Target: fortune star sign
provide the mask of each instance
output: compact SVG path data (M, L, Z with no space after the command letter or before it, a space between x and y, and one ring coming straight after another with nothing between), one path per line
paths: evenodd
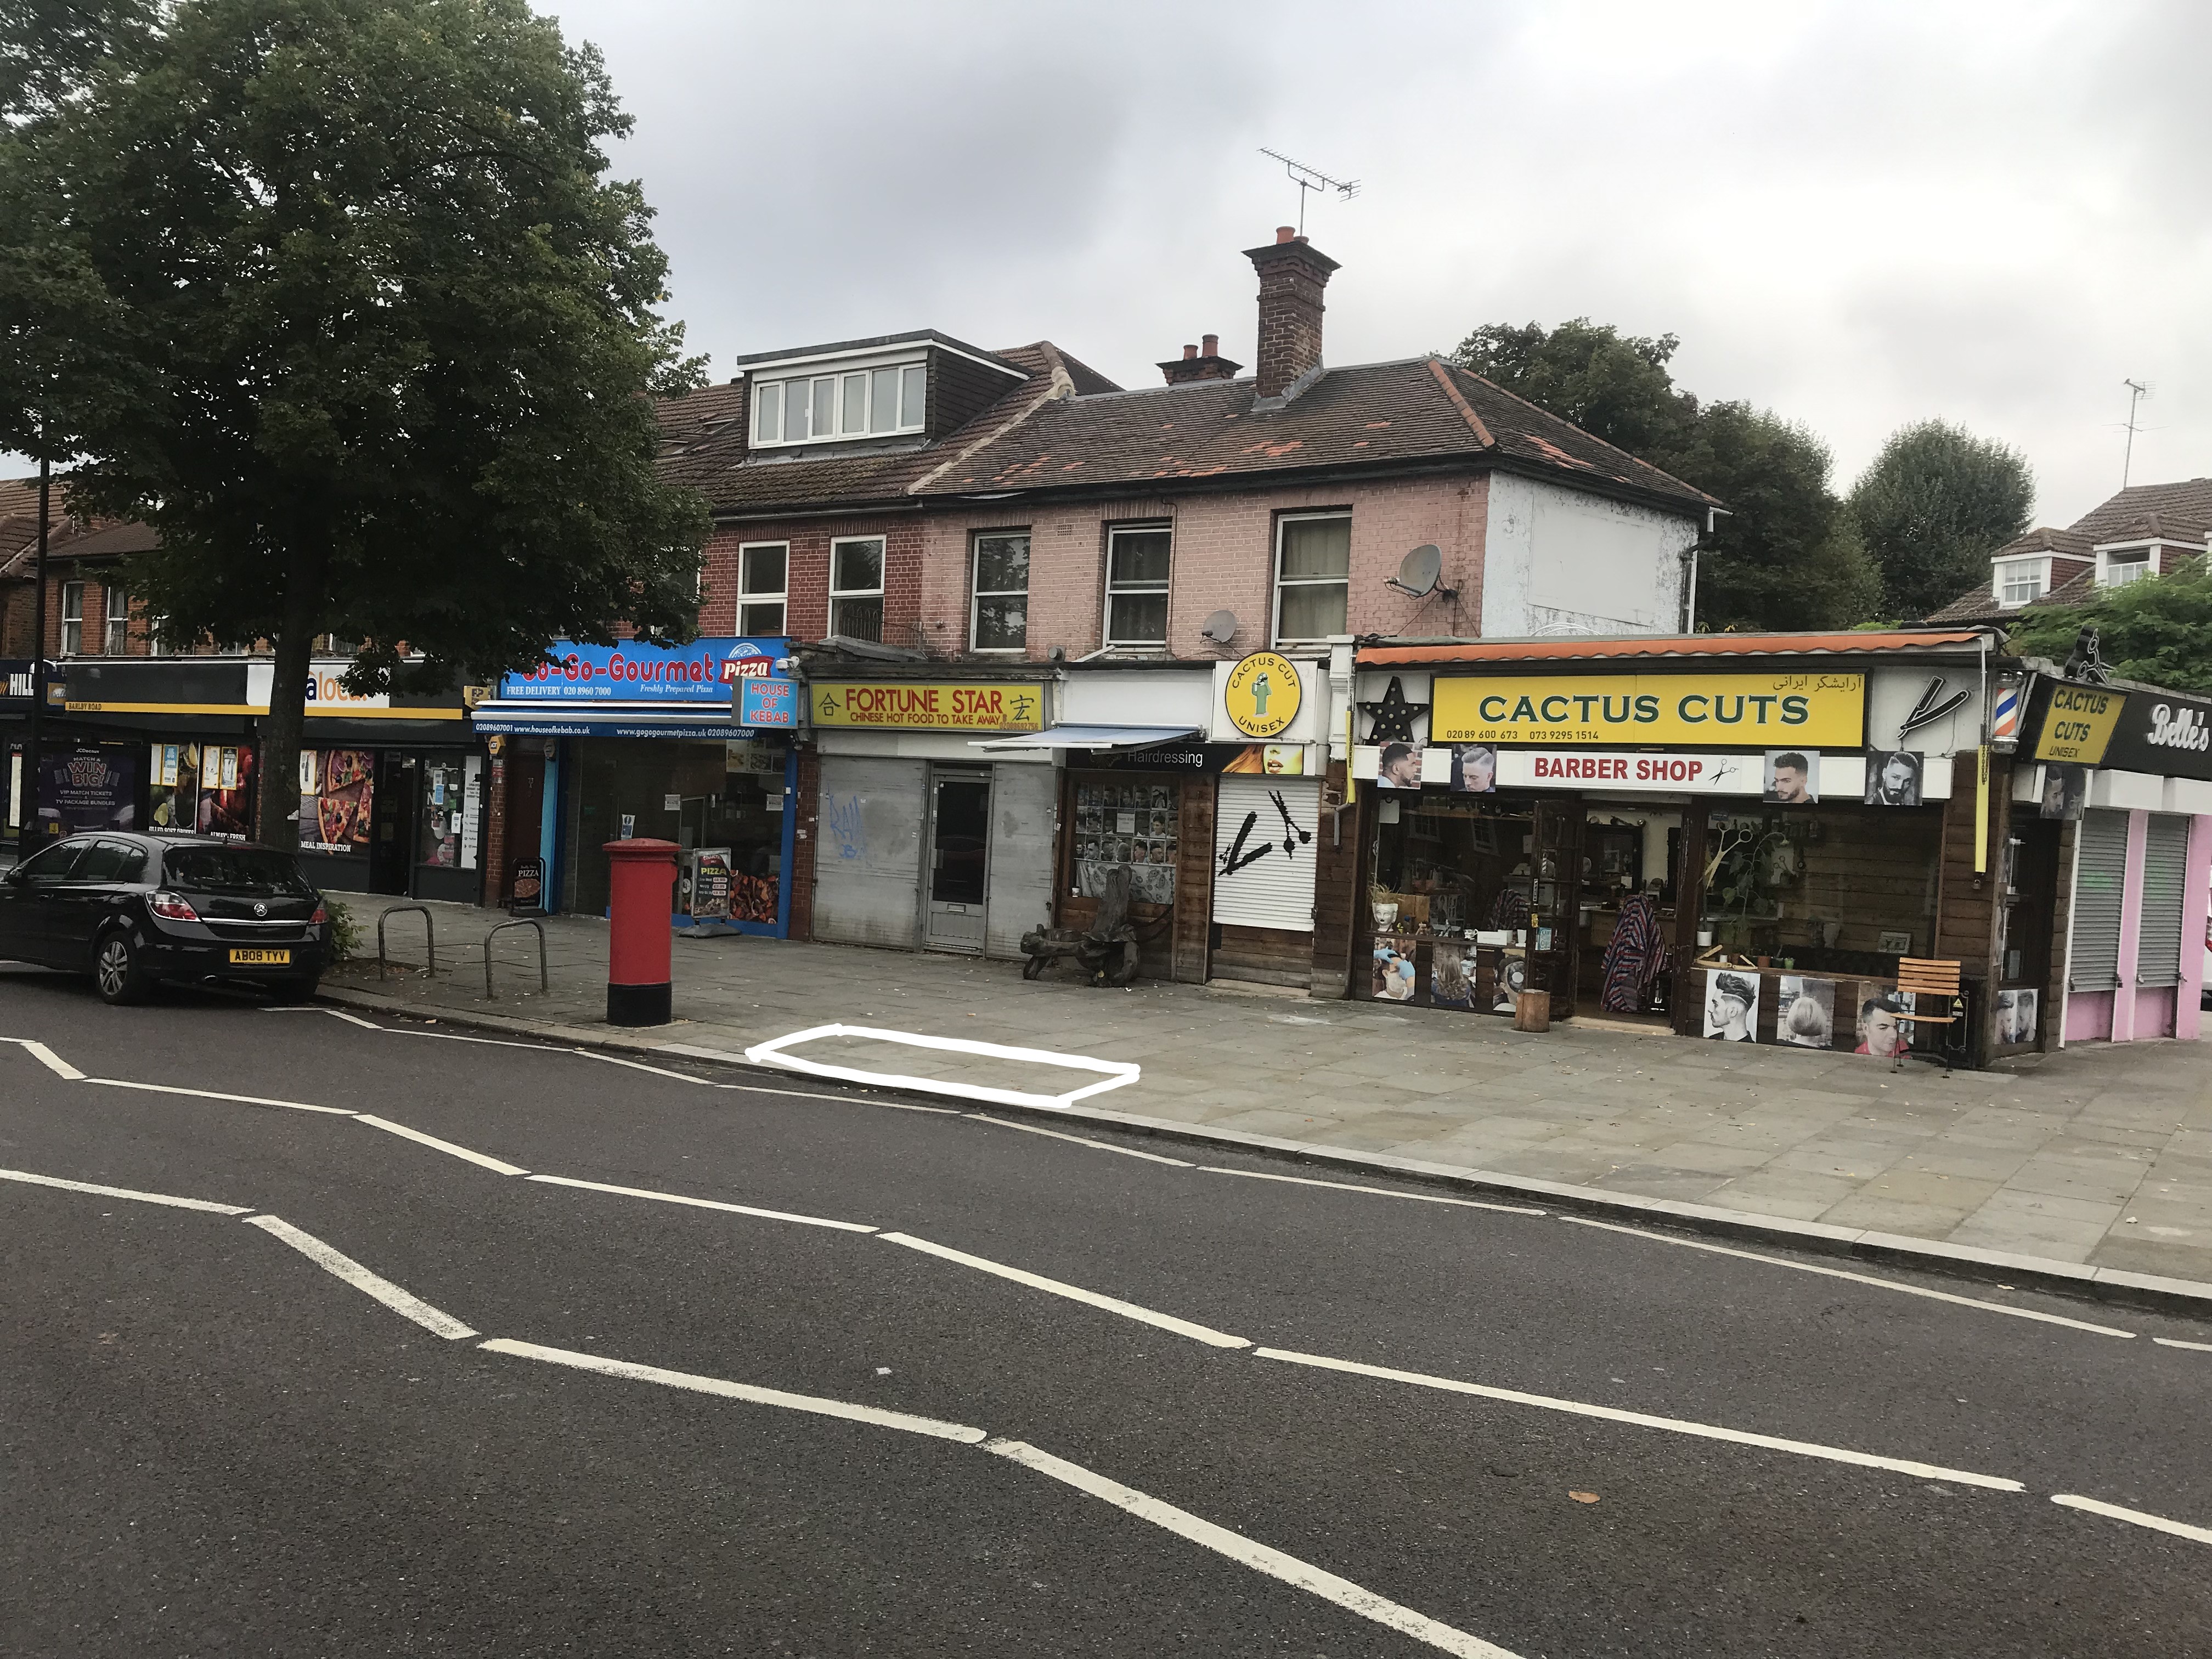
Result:
M1382 745L1395 742L1411 744L1414 741L1414 722L1417 717L1428 712L1431 705L1409 703L1405 698L1399 677L1393 676L1380 702L1364 702L1358 705L1371 716L1370 744Z

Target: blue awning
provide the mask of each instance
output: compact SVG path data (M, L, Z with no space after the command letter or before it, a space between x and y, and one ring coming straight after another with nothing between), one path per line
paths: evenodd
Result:
M1098 725L1061 725L1037 732L971 741L971 745L991 751L1076 749L1097 750L1142 749L1194 736L1200 729L1195 726L1135 726Z

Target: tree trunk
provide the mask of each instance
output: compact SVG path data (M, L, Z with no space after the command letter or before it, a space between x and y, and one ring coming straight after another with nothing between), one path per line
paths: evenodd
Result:
M261 724L256 834L260 843L287 852L296 850L301 836L299 754L302 745L306 692L310 674L313 644L319 622L325 561L319 548L296 559L288 586L282 629L271 641L274 657L269 714Z

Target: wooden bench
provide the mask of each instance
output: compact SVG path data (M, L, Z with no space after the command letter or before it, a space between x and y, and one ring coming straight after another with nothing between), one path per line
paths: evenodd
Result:
M1915 1012L1899 1012L1896 1017L1901 1027L1921 1024L1946 1025L1960 1022L1962 1017L1957 1011L1961 991L1961 963L1956 960L1904 958L1898 962L1897 991L1912 995ZM1952 1012L1939 1015L1919 1012L1923 999L1938 1000ZM1900 1042L1893 1058L1893 1069L1900 1069L1907 1050Z

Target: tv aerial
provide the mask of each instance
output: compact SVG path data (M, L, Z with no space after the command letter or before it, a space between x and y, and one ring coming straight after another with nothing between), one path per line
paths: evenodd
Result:
M1440 586L1442 575L1442 558L1439 548L1434 544L1424 544L1410 550L1402 560L1398 575L1386 580L1385 586L1417 599L1425 599L1437 593L1447 599L1455 599L1458 590Z
M1202 636L1216 645L1228 645L1233 638L1238 627L1238 619L1232 611L1224 609L1217 611L1207 617L1200 629Z
M1283 163L1289 177L1300 190L1297 234L1304 235L1304 221L1307 194L1316 191L1334 191L1343 202L1352 200L1359 194L1361 186L1358 181L1344 181L1334 179L1278 152L1263 148L1258 152Z

